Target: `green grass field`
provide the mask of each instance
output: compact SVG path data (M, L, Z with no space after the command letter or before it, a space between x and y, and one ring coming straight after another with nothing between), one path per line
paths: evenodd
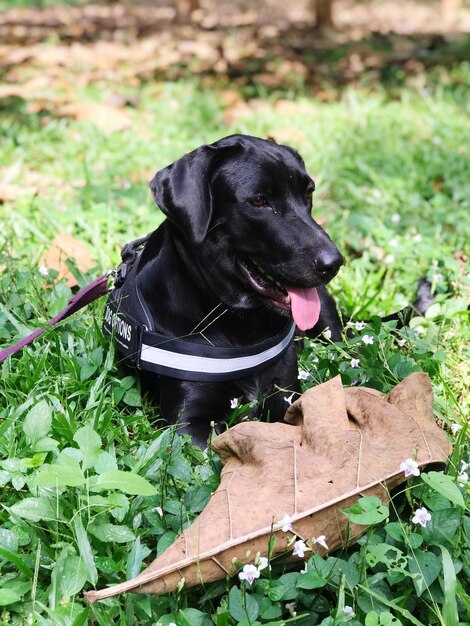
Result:
M310 557L307 574L299 574L302 564L274 565L251 586L234 578L196 589L155 597L128 595L88 606L82 592L134 577L155 554L162 552L202 509L218 483L221 462L210 452L204 454L171 430L154 427L158 411L141 398L136 378L120 368L111 345L100 335L103 302L96 303L0 366L0 624L76 625L209 626L288 624L334 626L464 625L470 623L470 523L465 465L468 460L468 362L467 271L464 252L469 240L469 149L464 87L461 78L443 88L395 90L392 98L384 91L346 90L338 102L322 103L302 93L267 98L249 114L227 123L220 93L197 82L151 83L139 89L139 107L125 109L129 124L114 134L91 122L82 122L45 111L28 112L26 102L14 97L2 103L0 169L15 191L15 197L0 204L0 342L5 347L59 312L71 295L70 288L38 273L40 258L54 236L66 231L88 246L97 267L84 276L71 264L81 286L118 262L122 244L154 229L162 219L145 185L154 172L189 150L235 132L277 137L299 149L315 181L314 211L348 260L330 287L343 309L353 320L372 319L370 325L342 343L310 342L298 350L301 366L308 374L305 389L340 373L345 385L360 384L387 391L414 370L429 372L435 395L435 415L455 447L441 481L412 478L405 491L393 498L386 521L373 520L361 542L328 558ZM418 278L425 276L434 285L435 302L424 318L413 318L410 328L398 331L374 317L396 311L414 298ZM76 93L81 102L99 101L110 86L100 82ZM120 488L93 489L100 475L122 470ZM425 505L432 519L424 529L411 522L413 511ZM151 497L133 483L137 474L159 492ZM374 336L374 344L357 349L363 333ZM460 78L469 69L463 64L458 70Z

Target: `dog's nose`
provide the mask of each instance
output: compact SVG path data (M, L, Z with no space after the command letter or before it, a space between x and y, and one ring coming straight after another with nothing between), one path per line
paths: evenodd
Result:
M344 263L344 258L338 250L335 248L333 249L326 249L319 252L315 259L314 263L316 272L324 282L330 281L338 272L340 268Z

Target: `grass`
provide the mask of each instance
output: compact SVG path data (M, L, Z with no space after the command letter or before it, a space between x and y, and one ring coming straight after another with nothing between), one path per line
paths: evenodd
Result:
M307 373L306 388L341 373L344 384L362 384L386 391L414 370L428 371L434 388L436 416L455 446L443 481L413 479L400 494L394 495L385 522L373 518L365 537L355 546L327 558L310 557L306 574L299 574L300 565L276 565L251 586L234 579L160 597L126 596L87 606L81 591L114 583L136 575L149 557L164 550L201 510L218 483L221 462L209 452L204 454L170 429L155 429L155 409L142 400L133 372L123 371L100 331L103 302L93 305L0 366L0 618L3 624L195 625L302 624L369 626L409 624L450 626L469 623L470 527L467 484L462 483L463 460L468 462L468 373L465 352L468 333L463 252L468 241L468 128L462 87L435 88L424 93L404 89L392 99L378 89L367 95L357 89L347 90L339 102L321 103L300 93L288 107L271 97L252 114L227 125L217 90L207 90L198 82L147 84L139 91L140 108L128 110L131 127L110 135L94 125L44 113L28 114L24 102L10 99L2 112L0 168L26 190L14 201L1 205L0 270L0 341L6 346L59 311L72 293L62 282L54 287L38 271L39 258L57 233L67 231L89 246L97 267L84 277L75 269L81 285L117 263L122 244L155 228L162 219L145 185L154 172L190 149L234 132L279 136L299 149L317 183L313 210L349 261L330 287L345 312L355 320L372 319L371 323L340 343L308 341L299 346L300 367ZM390 313L412 300L420 276L426 276L436 289L435 303L425 317L414 319L410 328L398 332L373 316ZM121 471L121 489L89 489L107 472ZM433 522L422 529L411 523L412 512L423 505L431 512ZM84 101L99 100L108 87L102 83L76 94ZM33 172L41 182L41 193L29 192ZM374 345L363 346L360 336L373 335ZM135 475L147 481L135 488Z

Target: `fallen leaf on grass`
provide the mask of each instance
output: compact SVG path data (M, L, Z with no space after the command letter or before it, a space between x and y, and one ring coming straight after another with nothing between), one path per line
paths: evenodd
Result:
M32 188L28 188L10 183L6 182L0 182L0 204L4 204L6 202L12 202L16 200L23 195L28 194L32 194L36 191Z
M67 267L66 262L68 258L74 259L79 270L84 273L91 269L94 264L88 249L85 245L78 241L68 233L61 233L54 238L51 246L40 260L39 266L41 266L58 271L57 282L64 277L68 286L73 287L77 285L77 281Z
M133 126L126 111L105 104L93 102L82 102L80 103L72 103L61 107L60 112L63 116L67 116L79 121L90 121L103 131L108 133L117 132Z
M301 145L307 143L308 138L306 134L301 129L294 127L283 127L273 131L272 134L276 142L297 145Z

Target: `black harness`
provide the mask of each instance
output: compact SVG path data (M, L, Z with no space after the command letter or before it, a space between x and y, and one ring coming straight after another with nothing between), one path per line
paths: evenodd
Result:
M248 347L225 347L215 346L208 343L196 343L193 335L190 340L180 337L169 337L152 331L152 317L134 278L138 268L138 261L150 234L125 245L121 252L122 262L114 271L114 287L108 297L103 320L103 333L114 337L118 351L126 363L136 368L182 380L212 382L234 380L247 376L264 369L281 358L290 345L295 333L295 323L289 319L279 333L267 340Z

